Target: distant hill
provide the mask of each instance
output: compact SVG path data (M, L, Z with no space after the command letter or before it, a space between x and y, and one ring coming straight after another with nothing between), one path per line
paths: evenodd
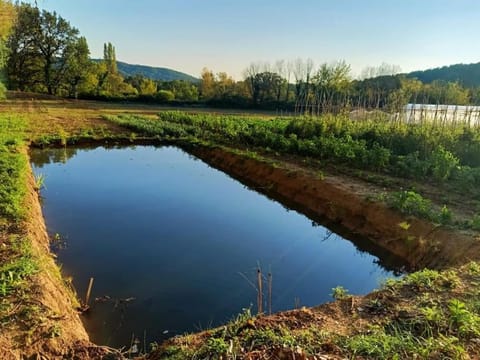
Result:
M118 69L122 76L126 77L131 76L138 75L142 75L151 79L156 80L168 81L177 80L183 80L191 82L199 82L199 79L185 73L170 69L166 68L158 67L154 67L143 65L130 64L125 62L117 61L117 65ZM102 60L96 59L93 61L100 61Z
M415 71L407 74L407 77L416 78L425 83L430 83L436 80L453 81L457 81L467 87L476 87L480 86L480 63L475 63L471 64L458 64L420 71Z

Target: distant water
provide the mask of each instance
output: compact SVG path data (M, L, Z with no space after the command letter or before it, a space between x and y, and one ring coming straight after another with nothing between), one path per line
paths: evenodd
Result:
M60 236L58 259L65 273L71 275L79 294L83 299L90 276L95 278L92 297L105 302L94 302L91 312L84 318L86 327L95 343L113 346L129 346L132 336L148 343L188 331L195 331L226 322L247 307L256 310L256 291L254 287L257 265L261 266L265 276L270 270L273 275L272 311L291 309L296 305L312 306L331 300L332 288L340 284L355 294L366 293L377 287L381 281L396 274L382 267L389 261L358 250L354 244L303 216L249 189L230 177L174 147L132 147L119 149L98 148L87 150L66 149L34 150L32 154L33 171L45 175L45 186L42 190L43 208L49 232Z

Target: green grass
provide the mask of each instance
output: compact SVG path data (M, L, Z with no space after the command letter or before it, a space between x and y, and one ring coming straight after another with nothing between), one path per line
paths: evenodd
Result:
M22 219L24 215L23 201L26 190L26 177L28 166L28 161L26 155L20 151L23 149L24 131L27 123L21 117L0 115L0 217L12 221L18 221Z
M38 270L37 262L31 252L30 242L22 234L18 234L18 224L26 218L25 198L27 187L28 161L24 141L26 122L22 117L1 114L0 119L0 265L0 323L8 323L22 307L18 307L16 311L12 310L14 303L21 302L29 288L29 277Z

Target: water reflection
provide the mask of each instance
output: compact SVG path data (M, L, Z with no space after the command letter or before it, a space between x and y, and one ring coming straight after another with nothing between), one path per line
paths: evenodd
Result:
M45 176L44 201L43 209L49 231L66 239L67 247L57 255L65 272L72 276L76 288L82 297L90 277L96 278L91 299L97 299L85 320L86 327L95 342L115 346L130 345L133 335L141 340L145 334L147 343L185 332L223 323L246 308L256 309L256 291L253 286L259 265L265 274L273 273L272 310L277 311L305 305L312 306L330 300L331 288L341 284L353 294L370 292L385 278L394 276L401 266L398 260L373 247L369 242L324 226L250 189L177 148L148 146L126 148L66 149L33 150L31 156L35 172L40 172Z

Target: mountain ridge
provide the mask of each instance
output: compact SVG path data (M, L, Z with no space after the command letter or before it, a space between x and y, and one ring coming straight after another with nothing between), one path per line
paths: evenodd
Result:
M416 78L424 83L430 83L437 80L452 82L458 82L466 87L476 87L480 86L480 62L476 63L464 64L463 63L448 65L440 67L423 70L414 71L406 74L407 77L412 78Z
M163 67L157 67L145 65L137 64L132 64L125 62L117 60L117 67L120 74L125 77L140 75L144 76L153 80L168 81L178 80L182 80L192 82L199 82L199 79L189 74L172 69ZM100 59L94 59L95 62L99 62L103 60Z

